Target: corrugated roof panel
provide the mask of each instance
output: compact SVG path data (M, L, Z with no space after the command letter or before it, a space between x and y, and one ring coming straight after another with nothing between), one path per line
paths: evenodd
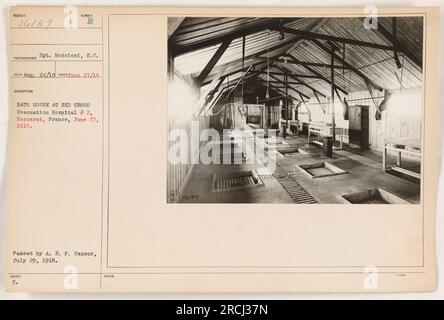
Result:
M399 58L402 64L402 68L398 69L395 62L393 52L379 49L356 45L346 44L344 59L352 66L381 87L391 90L396 90L400 88L402 83L402 88L416 88L422 86L422 74L421 67L414 64L411 60L400 53ZM300 37L286 33L284 41L280 39L279 32L265 30L247 35L245 45L246 66L259 61L250 59L256 54L281 43L279 49L270 52L270 56L277 56L287 53L291 49L291 54L300 61L330 64L330 54L322 49L309 39L297 41ZM284 25L291 28L386 45L392 45L381 30L365 29L362 18L300 18ZM229 18L225 17L203 18L186 18L173 36L173 41L180 45L198 43L219 35L227 34L262 23L271 18ZM397 17L397 39L420 59L422 57L423 21L422 17ZM180 55L175 58L175 68L185 75L197 76L218 49L219 44ZM242 38L237 38L230 45L207 78L207 82L223 68L226 74L240 69L242 64ZM350 92L368 90L363 78L349 70L335 69L335 83ZM329 83L321 79L303 78L302 80L317 90L328 96L331 89ZM295 74L313 74L301 65L276 63L279 67L283 67ZM380 24L391 33L392 30L392 17L379 17ZM312 66L311 68L329 80L332 73L329 68ZM304 86L296 85L297 90L302 91L308 95L313 96L312 90ZM343 56L342 50L337 54ZM262 66L267 65L264 59ZM338 42L338 46L342 48L342 44ZM335 64L341 65L336 59ZM318 40L324 44L324 40ZM258 76L263 79L264 75Z
M220 45L217 45L198 50L185 54L179 56L175 58L175 66L183 75L198 74L205 66L217 50ZM280 43L279 36L279 32L265 30L246 36L245 56L250 56L267 48L271 48ZM242 58L242 38L236 38L230 45L216 65L216 67ZM227 33L251 26L255 22L262 19L234 19L230 18L228 23L223 24L224 29L219 24L219 30L223 29L225 33ZM321 19L317 18L301 18L296 21L286 24L286 26L292 27L304 30L310 29ZM194 41L202 41L217 35L206 31L194 38ZM295 39L299 37L292 35L286 35L286 40ZM182 41L177 41L179 36L175 36L174 41L180 44L185 43ZM182 25L175 34L184 32ZM220 23L219 20L211 19L211 23ZM229 18L222 18L226 20ZM187 18L186 21L191 18Z

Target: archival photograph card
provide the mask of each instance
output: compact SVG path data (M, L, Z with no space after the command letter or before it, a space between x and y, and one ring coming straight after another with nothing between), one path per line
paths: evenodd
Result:
M10 123L7 175L8 211L6 284L10 292L404 292L434 291L436 286L435 219L438 166L434 150L437 146L439 9L431 7L361 8L222 8L51 6L10 6Z

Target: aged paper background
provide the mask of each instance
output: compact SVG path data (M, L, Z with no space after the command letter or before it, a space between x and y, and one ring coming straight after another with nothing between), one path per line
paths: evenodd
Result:
M159 156L155 158L151 157L148 151L149 146L162 148L162 145L149 145L160 141L151 140L142 120L148 115L142 105L138 104L139 99L147 99L158 102L152 105L166 115L166 84L138 73L138 59L146 59L147 55L155 62L151 67L158 68L157 74L166 73L166 51L152 52L146 43L130 41L124 33L139 28L152 31L152 41L158 41L157 45L160 49L167 42L155 31L158 25L165 24L165 17L160 17L147 19L142 17L128 19L128 16L112 16L110 20L110 28L115 28L110 39L122 44L112 48L112 59L111 68L123 68L115 71L135 79L135 84L141 88L128 86L125 77L110 80L110 86L115 86L118 90L111 87L109 98L113 101L124 98L127 105L131 105L139 116L135 117L124 110L112 109L113 103L111 101L110 136L117 136L110 143L110 158L113 163L113 173L109 176L119 182L114 185L110 182L110 219L117 219L110 226L113 236L109 238L110 246L109 256L101 258L106 266L123 266L129 262L134 266L144 266L153 260L145 255L135 256L132 252L157 250L148 246L153 243L137 237L145 233L159 240L165 247L156 252L155 259L158 264L153 266L177 265L178 261L189 265L196 264L203 265L218 264L222 266L233 263L249 266L268 265L269 260L283 266L301 264L306 266L316 264L353 265L358 264L363 267L374 261L388 265L399 262L409 266L416 266L422 264L422 255L411 255L415 250L410 251L402 250L410 240L413 248L421 236L416 227L422 223L417 220L420 206L411 206L395 211L389 207L386 213L382 209L376 213L353 207L321 205L317 211L310 208L310 213L297 222L301 225L313 224L318 229L314 232L308 232L303 227L295 232L292 220L296 218L285 206L279 207L280 220L270 220L266 206L261 206L260 212L249 213L249 205L244 205L242 209L245 213L241 215L217 214L218 210L223 211L225 205L215 205L211 216L202 216L198 206L173 206L164 204L164 186L166 173L161 170L152 171L152 167L162 169L167 160ZM81 193L90 196L81 203L85 206L84 216L77 216L66 222L69 212L64 208L63 222L59 222L57 230L64 239L78 238L80 229L85 243L77 242L77 246L99 250L98 246L102 239L97 239L96 225L100 223L95 216L87 215L90 210L98 210L96 199L99 191L94 183L88 183L88 189L71 183L85 174L73 171L71 176L61 176L52 187L55 194L59 188L65 187L76 194ZM258 285L257 278L253 277L244 283L249 289L240 291L294 291L309 284L309 280L304 276L281 273L286 275L260 276L263 282ZM222 291L231 291L246 277L237 275L225 275L223 281L200 277L191 276L177 288L177 280L172 280L170 286L165 286L165 282L159 285L168 291L182 290L191 291L220 286ZM69 141L71 148L47 151L43 159L49 170L60 163L56 162L57 158L70 151L75 141ZM88 157L89 174L85 181L96 181L95 175L100 174L100 157ZM119 275L122 290L144 290L143 285L136 287L140 280L132 281L133 276ZM309 288L317 291L323 291L338 286L344 286L343 279L332 279L328 275L322 275L329 283L323 287ZM38 212L39 204L48 209L46 202L33 201L21 204L17 208L29 212ZM87 139L89 143L79 145L80 151L95 155L99 142L93 139ZM11 220L22 228L28 224L31 231L35 223L32 219L41 219L46 217L24 216L19 220ZM241 240L247 234L252 241L247 243L248 256L236 245L236 230ZM41 177L36 176L35 185L29 184L24 188L34 197L45 174L40 171ZM271 228L270 241L261 245L256 242L263 239L263 225L277 223ZM419 288L407 286L403 287L404 280L398 280L388 277L386 282L402 290L414 290ZM343 290L350 291L359 291L357 284L361 284L362 275L357 275L355 281L347 282ZM425 114L425 133L429 138L435 127L430 114ZM367 261L359 255L368 243L372 243L373 252L371 261ZM140 137L144 148L137 144L128 144L127 136L121 136L122 132ZM124 61L127 54L123 45L133 46L135 58L132 62ZM75 137L94 137L96 129L77 131ZM433 211L434 193L427 193L422 203L426 205L432 205L428 210ZM34 135L24 137L16 136L15 139L48 139L44 129L38 136ZM425 181L432 184L437 174L432 170L425 172ZM373 230L378 229L381 233L366 236L369 231L366 219L375 224ZM145 208L147 202L158 203L156 210L140 212L140 208ZM62 145L73 135L67 132L67 136L59 135L54 142ZM42 237L38 239L41 246L50 246L53 241L50 237ZM50 229L57 219L56 215L48 215L45 225ZM138 154L135 165L128 168L126 158ZM380 236L390 232L392 241L388 243L377 240ZM84 290L93 290L96 284L94 275L84 275L90 278L91 287L84 287ZM325 242L319 241L319 236L328 238L332 247L325 251ZM158 184L156 188L149 187L142 181L155 179ZM96 265L82 265L82 269L97 273ZM433 247L427 250L426 261L431 262L433 258ZM433 289L433 272L424 289ZM159 86L154 96L143 88ZM166 136L165 127L160 123L156 131ZM432 149L435 142L427 139L425 149ZM293 227L285 232L282 221L286 221ZM350 248L350 252L334 251L345 245ZM28 168L30 163L16 161L11 168L25 164ZM149 284L156 287L157 281L147 275ZM63 195L57 199L62 203L69 203L69 196L64 200ZM339 229L353 225L352 232ZM135 90L148 96L133 96ZM283 252L272 250L277 246L285 248ZM36 281L34 289L39 290L39 281ZM332 210L336 210L334 219L330 217ZM302 257L309 257L309 261L298 260ZM59 202L50 211L57 211ZM40 152L26 148L25 152ZM204 256L197 253L203 251L209 253ZM133 13L134 9L125 9L128 13ZM140 186L135 186L134 182L140 180ZM353 237L353 244L345 235ZM294 250L298 255L286 254ZM338 229L332 230L330 225L335 225ZM389 250L397 254L386 255ZM223 15L219 8L216 15ZM360 211L360 216L356 218L356 211ZM119 290L119 285L115 286L113 291ZM146 192L147 187L150 191L150 198ZM430 83L428 90L436 84ZM328 217L325 213L326 209L330 211ZM157 279L161 280L159 275L153 275ZM433 214L425 217L433 219ZM163 291L161 287L153 291ZM14 144L14 148L23 146ZM118 213L125 211L125 216ZM117 10L120 14L124 9ZM428 58L428 64L433 61ZM75 157L72 160L82 160ZM46 230L40 230L44 235ZM427 235L433 236L433 231ZM301 236L300 240L294 236ZM249 14L254 12L248 9ZM86 230L83 225L89 226Z

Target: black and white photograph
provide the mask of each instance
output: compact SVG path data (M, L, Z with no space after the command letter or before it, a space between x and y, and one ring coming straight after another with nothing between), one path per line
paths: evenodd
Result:
M422 16L283 17L168 17L168 126L167 203L266 203L311 204L419 204L421 200L422 123L424 110L423 95L423 42L424 22Z
M5 0L3 49L5 131L2 212L4 222L3 283L0 298L55 298L72 293L77 296L123 298L128 294L147 299L186 298L161 308L163 313L178 318L280 317L288 311L281 305L269 304L267 299L418 299L443 297L442 239L443 189L443 118L444 80L441 73L444 8L438 3L377 1L373 3L347 0L337 4L324 1L248 1L176 2L127 5L64 5L13 4L14 0Z

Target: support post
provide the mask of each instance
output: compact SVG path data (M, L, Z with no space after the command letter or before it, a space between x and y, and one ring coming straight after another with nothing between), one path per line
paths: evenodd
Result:
M168 51L167 64L167 71L169 81L174 79L174 58L171 54L169 49Z
M196 83L201 87L203 83L214 67L225 52L230 45L231 44L231 40L227 40L222 43L209 61L201 72L196 79Z
M383 151L382 168L383 172L386 172L387 170L387 156L386 141L384 137L382 139Z
M396 17L393 17L392 20L392 28L393 38L392 42L394 47L394 51L393 52L396 65L399 70L402 66L401 63L399 59L398 52L397 47L398 49L397 42L397 22Z
M288 81L288 76L286 72L284 77L285 81L285 96L286 96L285 101L286 123L286 127L285 129L286 131L289 127L288 112Z
M332 43L330 44L331 48L331 96L331 100L332 120L332 142L334 143L336 139L336 134L335 113L335 86L334 71L335 53L335 49L336 51L335 45Z
M244 34L242 41L242 77L245 69L245 49L246 41L246 37ZM241 88L242 92L242 105L244 102L244 78L242 78L242 84Z

